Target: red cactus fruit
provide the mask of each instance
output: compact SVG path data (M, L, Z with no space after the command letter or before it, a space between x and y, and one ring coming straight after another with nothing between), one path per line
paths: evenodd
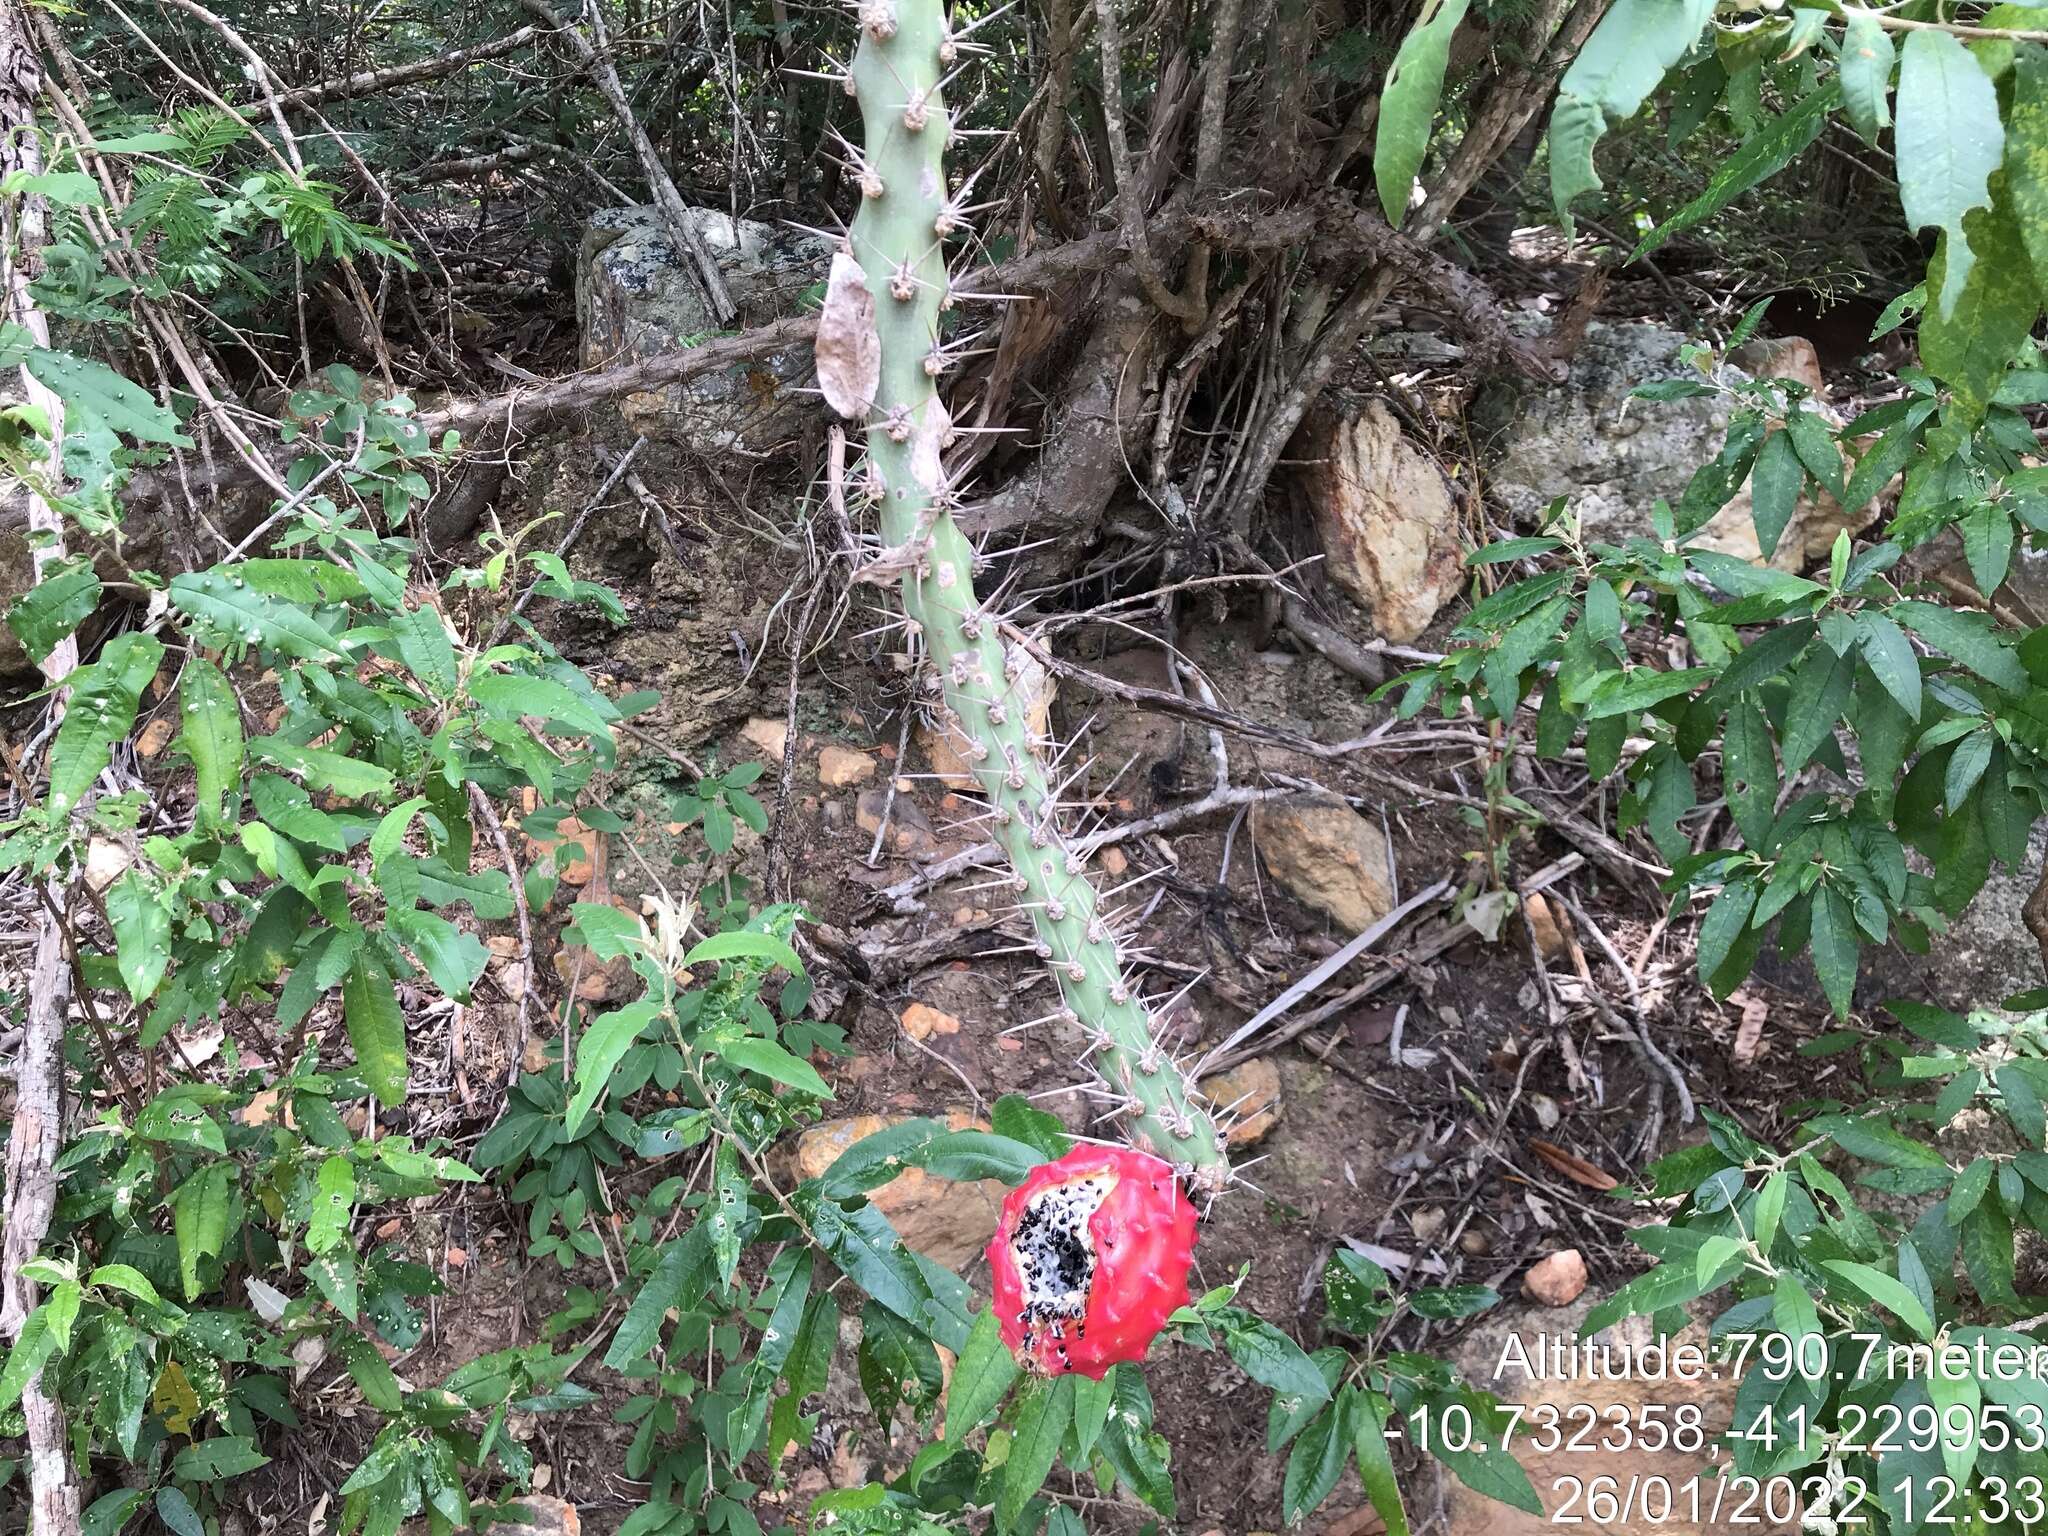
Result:
M1197 1216L1167 1163L1149 1154L1122 1147L1078 1146L1065 1156L1040 1166L1007 1196L986 1254L993 1274L994 1303L1003 1340L1024 1367L1049 1376L1074 1371L1098 1380L1117 1362L1141 1359L1171 1314L1186 1303Z

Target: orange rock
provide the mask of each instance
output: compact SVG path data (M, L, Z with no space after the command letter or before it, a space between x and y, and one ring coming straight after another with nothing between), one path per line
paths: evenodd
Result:
M994 1231L1005 1188L998 1180L956 1183L935 1178L921 1169L908 1168L891 1181L868 1192L868 1200L887 1215L906 1245L955 1270L979 1254ZM817 1178L845 1151L858 1141L903 1119L900 1115L864 1115L820 1124L805 1131L798 1140L794 1156L798 1178ZM956 1111L943 1116L950 1129L987 1129L969 1115Z
M1551 1253L1532 1266L1523 1279L1523 1291L1533 1300L1550 1307L1567 1307L1584 1292L1588 1282L1587 1266L1579 1250L1574 1248Z
M1120 876L1128 869L1128 858L1121 850L1113 846L1102 848L1097 856L1100 865L1105 873L1113 877Z
M875 776L878 768L875 759L867 754L833 744L822 748L819 760L819 780L827 788L842 788L864 783Z
M164 716L158 716L147 723L137 739L137 753L146 760L156 757L171 740L175 729L171 720Z
M962 1027L961 1020L950 1014L920 1002L914 1002L902 1013L901 1022L904 1030L911 1038L921 1041L928 1040L933 1034L956 1035Z

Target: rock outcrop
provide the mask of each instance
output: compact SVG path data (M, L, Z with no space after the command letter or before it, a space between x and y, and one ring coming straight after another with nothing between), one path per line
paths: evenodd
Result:
M584 235L575 272L581 361L585 367L624 362L687 348L716 330L687 265L654 207L623 207L597 211ZM687 440L707 451L771 443L791 429L801 398L793 391L813 370L807 347L666 388L627 396L619 404L630 425L647 436ZM701 208L688 210L693 226L714 254L744 325L758 324L795 312L805 291L822 280L831 253L826 241L780 227Z

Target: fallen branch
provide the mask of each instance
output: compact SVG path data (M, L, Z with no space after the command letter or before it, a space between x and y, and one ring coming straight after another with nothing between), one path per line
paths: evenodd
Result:
M456 73L471 64L515 51L533 42L543 29L531 24L490 42L451 51L411 63L355 73L280 91L276 99L279 106L287 111L307 109L329 101L356 98Z

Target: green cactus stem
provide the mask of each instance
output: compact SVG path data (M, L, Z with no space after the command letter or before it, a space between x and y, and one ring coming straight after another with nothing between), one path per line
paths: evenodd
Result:
M975 594L975 553L951 516L955 499L940 459L953 431L936 383L947 362L939 318L950 302L944 239L962 224L945 178L944 155L950 127L940 88L957 55L940 0L867 0L859 6L861 40L850 74L863 119L864 147L856 171L863 196L850 236L855 262L837 262L820 335L820 377L835 408L867 421L867 492L879 498L885 569L900 571L904 605L926 648L936 690L963 738L1007 861L1007 880L1034 921L1037 954L1050 966L1068 1010L1094 1043L1091 1060L1132 1144L1178 1165L1197 1188L1219 1189L1229 1176L1221 1131L1154 1030L1084 866L1062 831L1056 797L1031 729L1025 652L1005 640Z

